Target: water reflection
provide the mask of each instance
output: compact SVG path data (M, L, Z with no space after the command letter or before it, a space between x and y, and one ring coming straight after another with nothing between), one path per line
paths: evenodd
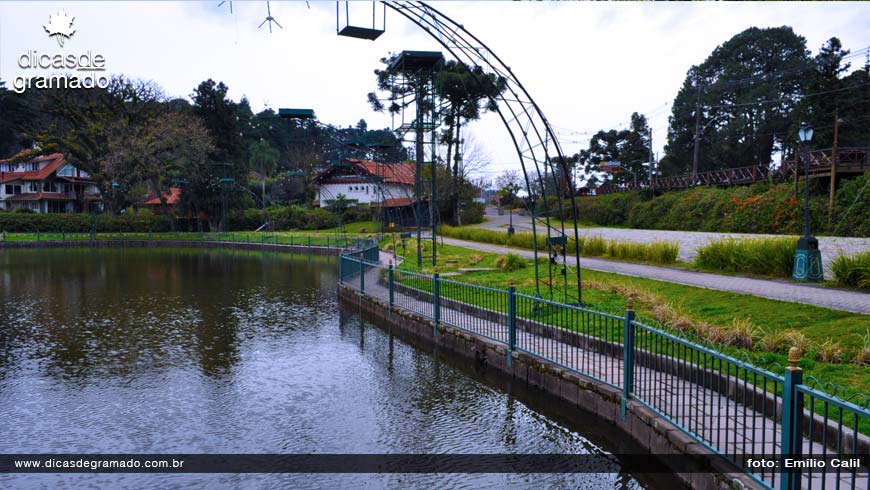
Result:
M135 249L77 250L0 251L0 434L0 452L177 453L401 453L602 452L596 443L466 372L402 341L336 304L334 259L292 260L285 256L240 251ZM638 488L638 482L625 475L129 475L0 475L0 487L37 488L62 486L186 488L276 488L280 487L447 488L528 487Z

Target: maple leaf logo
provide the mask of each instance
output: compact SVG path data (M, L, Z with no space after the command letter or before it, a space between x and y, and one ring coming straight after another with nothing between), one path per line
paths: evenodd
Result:
M65 39L70 38L76 31L71 27L75 19L76 18L67 16L62 9L60 12L54 15L50 15L50 22L43 26L50 36L55 36L58 42L60 47L63 47Z

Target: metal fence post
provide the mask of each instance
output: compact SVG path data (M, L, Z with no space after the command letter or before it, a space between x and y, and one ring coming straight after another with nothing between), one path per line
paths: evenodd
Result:
M623 396L621 402L621 414L625 418L627 401L630 399L633 389L634 347L634 339L635 335L633 323L636 316L633 306L633 299L629 297L625 316L624 329L623 356Z
M798 365L800 358L800 353L796 347L792 347L789 351L788 358L789 365L785 371L782 398L783 409L781 423L781 447L783 460L787 458L793 459L801 457L803 441L803 394L796 390L797 385L802 384L802 370ZM780 490L799 490L801 483L801 467L787 468L782 463L783 467L780 483Z
M390 260L388 270L388 286L389 296L388 294L389 302L389 307L391 311L394 305L394 267L393 262L394 261Z
M41 238L41 236L39 230L37 230L37 242L39 242Z
M343 267L344 257L340 255L339 256L338 260L339 278L339 283L342 284L344 283L343 278Z
M364 287L365 283L364 279L365 273L364 265L364 261L362 258L358 258L360 267L359 269L360 271L360 293L363 294L364 292Z
M433 336L437 336L437 330L440 319L440 284L439 275L436 267L433 277L433 294L434 298L433 305L433 318L434 322L433 327Z
M512 359L512 354L516 347L516 289L513 280L511 280L508 290L508 327L509 331L508 342L507 365L511 367Z

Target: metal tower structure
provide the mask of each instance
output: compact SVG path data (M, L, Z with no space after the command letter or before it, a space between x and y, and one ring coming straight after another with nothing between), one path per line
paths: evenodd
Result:
M414 212L416 224L418 267L422 267L423 224L427 221L431 230L432 254L432 266L437 265L437 242L436 173L436 132L440 124L436 106L435 77L436 70L443 65L444 57L441 52L423 51L404 51L395 57L386 70L391 75L391 84L401 88L401 92L412 99L397 101L401 107L401 125L395 130L404 142L408 133L414 133L415 161L415 181ZM423 184L423 170L428 163L431 173L430 189L426 190ZM414 119L408 122L405 117L405 107L414 106ZM428 201L428 213L424 206L424 201ZM427 159L427 146L429 150Z
M578 220L574 186L563 181L570 174L565 156L553 129L541 109L509 66L485 44L460 24L426 3L417 1L381 2L422 29L438 42L452 57L470 66L480 66L485 73L503 77L507 83L506 91L494 98L498 114L509 133L525 177L526 190L530 196L534 239L536 294L541 297L541 285L543 281L553 297L553 271L561 256L561 273L567 293L568 270L567 257L570 252L576 260L575 272L577 291L577 302L583 305L580 266L580 242L576 224ZM537 257L544 250L549 258L547 281L541 278ZM569 214L573 225L574 250L569 252L564 220ZM545 243L540 243L537 230L542 224L546 231ZM567 198L570 208L566 214L563 201ZM558 218L556 227L551 225L551 218Z
M541 286L544 282L552 298L554 282L553 271L559 268L559 257L566 295L568 290L568 239L565 228L565 218L570 217L574 242L573 251L578 304L583 304L580 266L580 242L577 227L578 219L574 185L566 181L571 174L556 134L543 112L509 66L484 43L460 24L423 1L382 1L384 9L389 8L419 27L437 41L449 55L470 67L478 66L487 74L493 74L506 80L506 91L492 98L498 114L509 134L525 178L526 189L529 196L534 240L536 294L542 298ZM336 2L336 32L341 35L375 41L385 30L385 16L378 26L377 9L372 10L372 28L351 26L347 2L345 3L344 28L341 27L340 2ZM541 278L538 257L545 250L549 259L547 280ZM542 224L547 233L542 244L537 232ZM558 217L555 227L550 221Z

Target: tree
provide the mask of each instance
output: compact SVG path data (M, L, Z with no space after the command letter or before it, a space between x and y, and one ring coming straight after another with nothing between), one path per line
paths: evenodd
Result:
M435 73L435 94L424 94L420 103L420 110L427 112L438 106L438 98L446 106L441 115L446 127L441 136L440 143L447 145L446 167L453 181L450 186L450 206L455 224L461 224L460 207L460 190L466 187L462 181L461 128L469 122L480 118L482 112L496 110L496 98L506 90L507 82L504 77L484 72L480 66L471 67L459 61L451 60L438 67ZM375 69L377 90L386 93L386 99L381 100L375 92L369 93L367 97L370 104L376 112L388 111L392 114L398 114L413 103L416 87L427 87L429 73L405 75L404 83L399 82L388 69ZM392 53L380 60L383 65L390 66L396 60L398 55Z
M701 171L769 163L773 150L782 148L784 142L794 140L789 133L793 113L807 86L807 73L812 66L804 37L796 35L789 26L773 28L750 28L736 35L718 47L699 65L691 67L681 88L674 101L669 123L666 157L661 169L668 174L685 174L691 170L697 125L699 129Z
M461 215L459 207L459 191L464 174L461 151L463 143L461 136L461 128L469 122L479 119L483 111L496 111L496 97L506 90L507 82L504 77L484 72L481 66L470 67L460 61L450 60L436 74L436 93L446 104L446 112L442 115L446 128L440 140L447 145L447 164L449 169L452 164L452 176L455 184L451 187L451 201L453 205L455 223L461 226ZM455 155L450 155L455 147Z
M841 40L832 36L820 49L814 60L815 68L809 83L809 93L824 95L805 98L791 127L792 134L796 134L800 122L810 122L815 128L813 141L818 147L827 148L833 147L834 120L839 118L839 146L861 146L870 144L866 128L870 122L870 102L868 98L870 91L867 86L868 78L868 67L844 76L850 67L850 63L843 63L844 58L851 52L842 48Z
M194 167L201 167L205 164L208 154L213 148L209 135L198 119L191 115L178 112L166 112L154 116L134 126L118 122L109 130L107 140L108 151L100 163L112 181L114 186L121 189L133 189L144 183L150 191L160 197L161 201L165 205L164 193L184 176ZM135 199L142 196L132 196Z
M106 89L95 88L87 90L62 89L58 88L44 91L37 110L45 115L45 120L37 127L33 128L36 133L35 140L40 142L43 152L47 153L56 151L64 153L67 159L90 174L104 194L113 189L111 177L106 170L105 163L113 151L111 141L127 130L138 131L164 110L162 104L164 97L161 88L151 81L128 79L122 76L114 76Z
M514 170L506 170L496 178L496 182L495 182L499 198L500 198L500 204L509 204L513 206L514 201L523 184L523 180L518 171Z
M251 145L250 152L250 164L253 169L259 173L261 181L261 198L262 208L266 207L266 179L273 174L277 166L279 156L279 152L271 146L269 142L265 140L261 140Z

